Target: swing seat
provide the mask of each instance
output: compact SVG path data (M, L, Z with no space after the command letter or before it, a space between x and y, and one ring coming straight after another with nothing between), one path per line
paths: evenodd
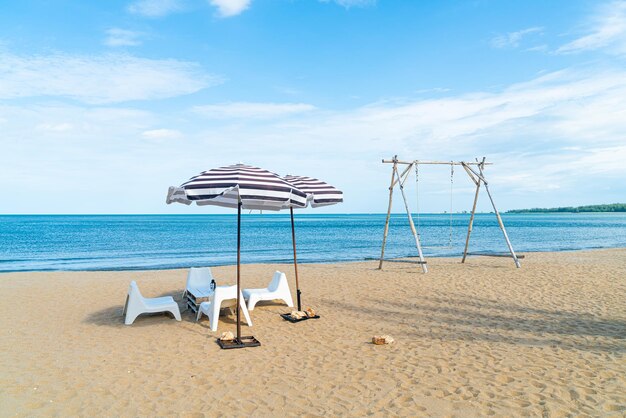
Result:
M478 252L468 252L467 255L472 256L480 256L499 257L512 257L510 253L498 253ZM517 259L524 259L525 257L524 255L520 254L516 254Z
M389 259L385 261L393 262L410 263L412 264L425 265L427 264L427 261L414 260L396 259Z
M422 245L422 249L454 249L454 246L446 245L430 245L426 246Z

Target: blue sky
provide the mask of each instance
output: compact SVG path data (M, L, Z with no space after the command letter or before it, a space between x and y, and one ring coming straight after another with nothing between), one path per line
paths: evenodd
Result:
M278 172L319 177L345 190L345 204L321 210L329 212L385 212L390 168L379 162L396 154L405 159L471 160L484 155L495 164L486 171L499 209L626 202L626 1L453 1L425 2L405 0L212 0L40 1L0 2L0 185L4 190L2 213L193 213L218 211L164 204L166 190L205 169L241 161ZM443 166L422 169L420 209L437 212L449 210L449 170ZM471 209L472 185L464 173L456 171L454 211ZM484 195L478 209L489 210Z

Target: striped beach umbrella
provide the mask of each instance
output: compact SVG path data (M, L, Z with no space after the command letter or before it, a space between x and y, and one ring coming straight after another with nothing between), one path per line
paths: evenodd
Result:
M236 348L259 345L258 341L252 337L241 338L240 309L240 265L241 243L241 208L252 210L267 210L276 211L289 207L307 207L307 195L295 186L274 173L260 168L242 164L238 164L204 171L178 187L169 187L166 202L189 204L195 202L199 205L213 205L238 209L237 223L237 337L235 344L225 347L224 343L220 342L221 348Z
M343 192L325 182L315 178L303 176L286 175L283 179L299 189L301 191L306 194L307 201L313 208L331 205L343 202ZM293 205L292 207L303 207L301 206Z
M307 207L307 196L305 192L299 190L295 185L267 170L242 164L237 164L204 171L178 187L170 187L168 192L167 203L174 202L188 204L195 202L199 205L213 205L232 208L241 208L251 210L266 210L277 211L287 207Z
M311 205L313 208L331 205L343 202L343 192L325 182L315 178L303 176L288 175L282 178L297 188L302 192L306 194L306 203ZM297 265L297 257L295 231L295 226L293 208L302 208L303 206L289 203L287 206L290 208L294 262L295 276L296 280L297 300L298 310L302 310L301 303L301 292L299 284Z

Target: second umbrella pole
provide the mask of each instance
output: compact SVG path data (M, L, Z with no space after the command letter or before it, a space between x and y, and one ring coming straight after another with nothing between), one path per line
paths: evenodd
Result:
M237 327L237 343L242 344L241 334L240 311L241 310L240 303L241 303L240 298L241 293L240 286L240 264L241 242L241 213L242 203L240 200L238 206L237 229L237 303L237 311L236 315Z
M298 311L301 311L301 292L299 286L298 276L297 255L296 247L295 228L293 209L293 207L290 207L291 222L292 234L293 249L294 259L294 264L296 284L297 294L297 305Z

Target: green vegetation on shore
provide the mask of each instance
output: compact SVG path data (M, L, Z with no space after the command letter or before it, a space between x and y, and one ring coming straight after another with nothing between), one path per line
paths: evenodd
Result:
M615 203L613 204L589 205L585 206L571 207L545 208L520 209L510 210L506 213L545 213L562 212L571 213L594 212L626 212L626 203Z

